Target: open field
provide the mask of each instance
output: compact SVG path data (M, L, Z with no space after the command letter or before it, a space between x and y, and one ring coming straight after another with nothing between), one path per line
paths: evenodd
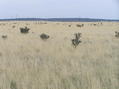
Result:
M119 38L115 36L115 31L119 31L119 23L113 22L76 22L53 22L23 21L17 22L19 21L10 21L8 22L0 22L0 89L119 89ZM72 44L71 40L75 37L74 34L76 33L81 33L81 43L75 48ZM20 32L20 28L26 26L30 28L29 33L24 34ZM40 36L43 33L49 35L49 38L46 40L41 39ZM84 24L82 27L78 26Z

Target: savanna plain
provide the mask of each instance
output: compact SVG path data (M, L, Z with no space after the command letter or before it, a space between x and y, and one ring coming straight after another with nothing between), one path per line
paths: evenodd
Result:
M119 89L119 32L119 22L62 22L28 21L1 21L0 24L0 89ZM79 41L75 46L75 42L73 45L72 39L77 38L75 33L80 33L80 37ZM24 32L21 31L21 28L26 28L30 29L28 31ZM40 35L45 34L42 36Z

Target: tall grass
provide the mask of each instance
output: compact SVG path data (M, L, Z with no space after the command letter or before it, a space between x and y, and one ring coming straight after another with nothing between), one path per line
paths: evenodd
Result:
M1 35L6 33L8 36L8 38L5 42L2 37L0 40L0 54L1 52L0 61L0 89L119 89L119 39L116 38L114 33L114 29L118 27L118 23L103 23L103 26L96 28L98 27L89 27L91 23L85 23L85 27L80 30L80 29L74 25L79 23L73 23L71 28L70 28L66 25L61 26L61 22L60 25L55 25L55 23L49 22L48 21L47 26L43 25L35 25L34 22L18 22L14 25L16 30L8 30L14 24L11 23L10 25L6 25L6 27L2 27L0 26L1 31ZM81 39L82 41L80 45L75 49L73 48L71 44L71 40L74 36L73 33L77 33L79 32L83 34L83 35ZM34 34L22 35L19 31L19 27L23 27L24 23L28 23ZM45 42L40 39L39 34L42 34L40 33L45 33L50 34L50 39ZM63 23L66 24L71 24L71 23Z

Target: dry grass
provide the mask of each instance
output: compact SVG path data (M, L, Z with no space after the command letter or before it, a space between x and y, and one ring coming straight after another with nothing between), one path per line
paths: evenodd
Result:
M1 37L0 40L0 89L119 89L119 39L115 37L115 31L119 31L119 23L111 23L106 22L100 23L73 23L67 22L69 23L55 22L0 22L0 36L5 34L9 37L5 40ZM74 33L82 33L82 39L81 37L82 42L76 48L72 47L71 39L74 37ZM19 32L19 28L27 26L25 25L28 24L27 27L30 28L30 32L26 35L24 35ZM51 38L44 42L39 36L42 33L47 33ZM77 27L76 24L85 24L82 28ZM98 24L95 26L91 25L93 24ZM13 24L15 27L14 29L12 28ZM68 25L72 25L69 29ZM46 23L48 24L41 24Z

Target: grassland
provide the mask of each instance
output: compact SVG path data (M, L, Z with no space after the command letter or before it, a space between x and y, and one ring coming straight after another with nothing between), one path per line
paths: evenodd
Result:
M119 31L119 23L113 22L53 22L23 21L17 22L19 21L11 21L7 22L0 22L0 89L119 89L119 38L115 37L115 31ZM81 42L75 49L73 46L71 41L74 37L74 33L81 33ZM28 34L22 34L19 29L26 26L30 29ZM43 33L44 33L50 36L47 40L42 40L39 36ZM81 28L80 25L85 24Z

